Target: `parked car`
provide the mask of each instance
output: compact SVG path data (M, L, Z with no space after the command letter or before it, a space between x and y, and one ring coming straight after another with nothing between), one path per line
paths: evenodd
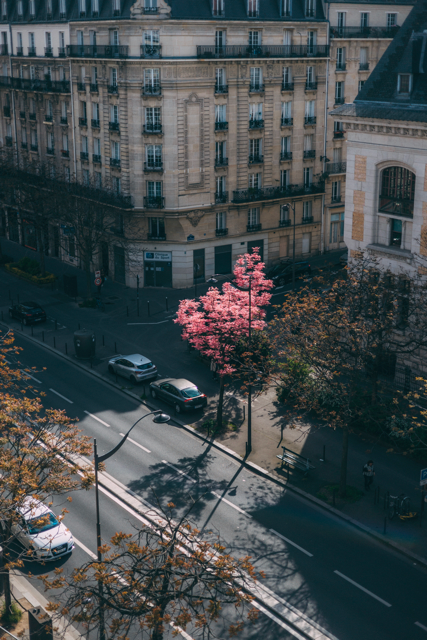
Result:
M24 303L12 305L9 309L9 314L11 318L14 318L20 321L25 325L34 324L34 323L43 322L47 320L47 316L45 311L37 303L30 301Z
M273 281L275 286L282 286L289 282L292 282L293 264L291 261L287 261L278 264L268 270L266 276ZM295 262L295 278L298 279L311 274L311 265L306 261Z
M191 382L185 379L164 378L156 381L150 384L152 398L158 398L174 406L177 413L188 410L204 408L207 404L207 397Z
M109 360L108 367L108 371L129 379L134 383L156 379L158 374L156 366L147 358L140 354L126 355L118 355Z
M44 503L28 496L17 510L18 519L16 523L12 525L12 533L23 547L28 551L28 555L34 560L40 561L53 560L71 553L74 548L74 541L71 532L60 520Z

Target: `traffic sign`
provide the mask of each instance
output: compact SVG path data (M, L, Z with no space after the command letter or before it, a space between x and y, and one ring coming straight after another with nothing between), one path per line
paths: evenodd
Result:
M98 278L95 278L95 284L96 286L100 286L102 283L102 279L100 277L96 277Z
M420 471L420 486L422 486L427 485L427 468Z
M101 271L95 271L95 278L97 278L97 279L101 277Z

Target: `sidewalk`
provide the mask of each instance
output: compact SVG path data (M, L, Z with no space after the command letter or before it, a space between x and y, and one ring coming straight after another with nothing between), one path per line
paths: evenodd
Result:
M77 303L58 291L39 289L30 284L16 279L2 270L0 282L0 309L6 323L10 294L16 301L18 294L21 300L36 298L46 309L50 318L44 327L24 328L24 332L74 360L73 333L79 326L93 329L97 339L97 351L95 360L78 365L93 370L114 385L115 380L107 371L107 360L115 351L123 353L142 352L154 360L162 377L179 375L196 381L209 397L210 405L206 415L214 412L219 384L213 381L208 366L188 350L180 338L180 329L172 322L179 300L185 297L194 297L194 288L182 290L140 289L140 317L136 313L136 291L108 280L101 295L106 302L106 314L94 309L80 309ZM419 484L420 470L427 465L427 461L418 461L393 453L387 453L387 447L366 435L351 434L348 464L348 485L363 491L362 467L369 458L374 460L376 475L371 491L352 504L345 503L336 498L336 508L346 516L355 519L381 536L386 525L386 539L419 556L427 558L427 504L425 520L419 518L402 522L399 518L385 521L384 496L388 491L393 495L404 493L410 497L412 510L420 512L421 494ZM287 482L287 470L280 470L280 460L275 456L282 453L282 445L309 458L315 468L306 479L301 472L290 469L289 480L292 486L319 498L325 486L338 483L341 457L342 431L302 424L296 429L290 429L283 424L280 405L276 402L275 392L272 388L268 393L254 400L252 412L252 436L253 448L249 460L282 481ZM228 414L236 425L236 430L218 438L219 442L244 458L247 438L247 401L229 389L226 398ZM311 260L312 267L320 268L329 262L336 264L343 250ZM48 259L47 268L59 275L60 271L79 271L54 259ZM26 249L2 240L3 251L12 255L11 245L19 251ZM148 388L142 385L132 390L144 399L148 394ZM18 335L21 329L18 323L12 321L11 325ZM126 388L127 381L118 378L117 385ZM202 419L198 414L187 418L195 422ZM199 296L207 285L198 285ZM379 501L375 500L379 488ZM148 300L151 304L148 316Z

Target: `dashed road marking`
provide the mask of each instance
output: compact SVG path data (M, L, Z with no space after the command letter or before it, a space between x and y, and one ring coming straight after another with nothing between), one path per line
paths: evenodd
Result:
M415 622L414 624L420 628L427 632L427 626L424 625L419 622Z
M42 382L26 371L21 369L22 370L20 370L23 375L27 376L32 379L36 382L40 384L42 384Z
M55 394L60 397L64 400L71 404L73 404L73 401L72 401L58 392L51 388L49 390Z
M176 467L172 464L164 460L161 462L171 467L178 473L184 476L188 479L194 483L197 482L187 474Z
M275 530L270 528L270 532L274 534L289 544L293 546L298 549L305 554L310 557L313 557L313 554L309 552L288 538L279 533Z
M80 541L73 535L74 543L78 546L89 555L92 559L97 560L97 555L94 553Z
M85 413L89 416L103 425L107 427L110 427L110 425L102 420L100 418L93 414L85 410L84 409L84 413Z
M236 510L241 513L249 517L250 517L249 514L236 505L231 502L219 494L215 492L211 491L212 494L220 500Z
M130 438L127 439L136 446L140 448L146 452L150 454L151 452L151 451L142 445ZM119 433L123 438L125 434L123 433Z
M392 605L375 594L351 579L337 570L335 570L334 573L341 577L350 583L369 595L386 606L391 607Z

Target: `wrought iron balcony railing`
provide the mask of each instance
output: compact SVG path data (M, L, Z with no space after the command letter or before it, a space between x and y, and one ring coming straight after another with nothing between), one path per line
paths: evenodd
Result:
M109 122L109 130L115 132L120 132L120 123L118 122L112 121L114 122Z
M51 47L45 47L45 57L53 57L53 48Z
M222 84L215 84L215 94L227 94L228 92L228 85Z
M160 96L162 92L160 84L154 83L156 84L145 84L142 88L142 95L147 96Z
M36 48L34 47L28 47L28 56L31 57L35 57L36 55Z
M336 65L336 71L345 71L346 69L346 63L344 62L337 62Z
M316 116L305 116L304 123L306 125L315 125L316 123Z
M249 154L249 164L262 164L264 161L263 155L257 154Z
M332 195L331 199L331 203L340 203L341 201L341 195Z
M101 128L100 127L100 123L99 119L91 119L91 127L97 129Z
M253 83L251 82L249 90L252 93L264 93L265 89L265 85L262 83L257 82Z
M335 174L346 173L346 161L342 161L344 162L327 163L326 166L326 172L330 174Z
M118 85L116 84L112 84L114 85L108 85L108 93L113 94L118 94Z
M313 223L314 217L312 216L306 216L302 218L302 224L309 224Z
M369 70L369 62L365 62L367 63L360 63L359 66L359 70L361 71L365 71Z
M247 232L256 232L261 230L262 228L262 224L260 223L256 223L258 224L248 224L247 227Z
M222 203L226 203L228 200L228 192L226 191L222 191L220 192L216 192L215 195L215 203L219 204Z
M121 160L117 158L110 158L110 166L113 168L120 168L121 166Z
M87 127L87 118L83 117L79 117L79 126L86 127Z
M161 160L155 160L157 161L144 162L144 171L147 172L163 172L163 161Z
M282 91L293 91L294 89L294 83L292 82L282 82Z
M23 47L17 47L16 51L16 55L18 56L22 56L24 55L24 51Z
M88 45L75 44L67 46L67 53L68 57L99 58L127 58L129 47L126 45Z
M101 164L101 155L97 154L93 154L92 158L93 162L93 163L100 164Z
M78 92L85 92L86 90L86 86L85 82L78 82L77 84L77 88Z
M329 45L316 45L312 46L302 45L258 45L254 46L248 45L228 45L224 46L206 45L199 45L197 48L197 56L204 59L213 58L305 58L328 57L329 53Z
M58 55L61 59L62 58L66 57L66 48L64 47L58 47Z
M0 85L7 86L23 91L62 93L70 93L70 84L68 80L58 81L53 81L46 77L44 80L38 79L14 78L8 77L0 77Z
M344 131L334 130L333 135L334 138L337 139L344 138Z
M81 161L87 161L89 160L89 156L88 152L82 152L84 151L80 152L80 157Z
M264 127L264 120L262 119L250 119L249 122L249 129L263 129Z
M281 125L282 127L289 126L293 126L293 118L282 117L281 120Z
M292 160L292 152L288 151L284 152L283 150L281 153L280 160L283 161L288 161Z
M65 116L61 116L60 120L60 124L63 125L68 125L68 118Z
M13 140L11 136L6 136L5 138L6 146L8 147L12 147L13 144Z
M9 118L11 117L11 110L9 106L4 106L3 109L3 113L4 117Z
M68 158L69 156L69 150L67 149L62 149L61 152L61 156L65 158Z
M304 159L310 159L315 158L315 150L304 150L303 155Z
M30 147L31 151L36 152L38 152L38 145L36 144L31 144Z
M305 91L312 91L317 90L317 81L313 81L311 82L306 82L305 87Z
M156 135L162 134L162 124L160 123L154 122L156 123L149 123L144 125L143 132L145 134L152 135Z
M91 83L90 86L90 92L93 93L98 93L99 91L98 84L96 83Z
M228 235L228 228L217 228L215 232L217 237L220 237Z
M164 209L165 205L165 198L161 196L145 196L144 199L144 207L148 209Z
M223 131L228 130L228 122L224 122L222 121L220 122L215 122L215 131Z
M215 161L215 167L224 167L228 166L228 158L221 156L216 156Z
M279 227L289 227L291 224L291 220L289 219L284 219L279 221Z
M167 238L165 233L160 234L158 233L148 233L147 236L147 240L156 241L166 241Z
M325 190L323 181L309 185L290 185L287 187L271 187L251 188L233 191L233 203L240 203L251 202L283 198L303 196L311 194L319 194L324 193Z
M47 147L46 150L47 155L54 155L54 147Z
M335 104L344 104L345 102L345 97L343 96L335 96L334 101Z
M333 38L376 38L388 38L392 39L397 33L400 27L398 26L388 28L386 27L334 27L330 26L330 37Z
M26 119L26 115L25 111L20 111L19 115L20 119L26 120L24 119Z
M162 45L158 44L142 44L140 47L140 57L147 59L159 59L163 56L161 55Z

